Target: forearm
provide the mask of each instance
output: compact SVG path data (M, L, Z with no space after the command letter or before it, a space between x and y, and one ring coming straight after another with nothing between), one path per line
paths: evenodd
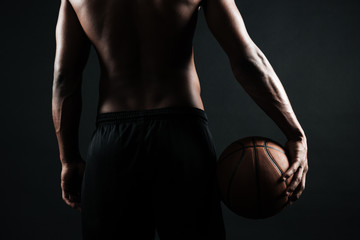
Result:
M81 90L80 86L75 86L68 83L81 82L75 78L81 78L81 76L58 77L60 76L54 78L52 101L52 115L59 148L60 158L62 164L75 162L81 160L78 141L78 135L82 104Z
M231 61L231 67L236 78L246 91L256 103L279 127L288 139L299 140L306 140L305 134L295 115L287 95L278 77L263 53L255 46L248 50L247 54L237 60Z

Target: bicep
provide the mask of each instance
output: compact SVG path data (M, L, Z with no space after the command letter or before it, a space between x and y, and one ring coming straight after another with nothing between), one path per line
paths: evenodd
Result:
M251 50L254 44L247 31L243 20L234 0L206 0L204 6L204 13L207 24L210 30L219 43L226 53L231 61L237 61L238 58L248 54Z
M90 47L90 42L82 28L74 10L68 0L62 0L61 3L58 19L56 27L56 53L54 67L56 71L68 74L81 73L85 67L89 53Z

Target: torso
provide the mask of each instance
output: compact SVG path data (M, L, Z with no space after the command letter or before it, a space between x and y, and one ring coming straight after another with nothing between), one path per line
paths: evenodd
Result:
M189 106L204 109L200 94L200 85L194 62L194 55L192 42L197 20L198 11L201 0L70 0L73 7L85 32L95 48L98 55L101 69L101 76L99 90L99 101L98 112L100 113L130 110L141 110L174 106Z

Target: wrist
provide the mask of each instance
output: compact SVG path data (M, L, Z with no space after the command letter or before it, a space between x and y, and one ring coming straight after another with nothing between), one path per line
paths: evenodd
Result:
M302 129L298 129L298 130L290 134L287 134L286 136L288 140L295 141L300 141L306 143L307 141L306 135L305 134L303 130Z

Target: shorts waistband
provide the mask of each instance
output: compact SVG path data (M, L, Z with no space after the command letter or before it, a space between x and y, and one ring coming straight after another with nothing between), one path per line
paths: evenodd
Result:
M194 107L166 107L164 108L160 108L144 110L134 110L114 112L105 113L101 113L97 115L96 121L96 125L109 124L114 124L127 121L131 121L151 119L157 118L176 117L180 118L186 116L198 116L208 122L207 116L204 110Z

